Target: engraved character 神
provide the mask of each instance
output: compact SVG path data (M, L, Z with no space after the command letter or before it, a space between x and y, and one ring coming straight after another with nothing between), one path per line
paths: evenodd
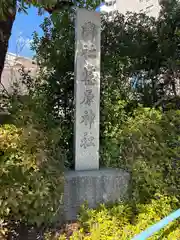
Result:
M91 129L93 122L94 124L95 115L91 109L89 111L85 110L84 113L84 115L80 117L82 118L82 119L80 123L84 123L86 127L88 124L90 129Z

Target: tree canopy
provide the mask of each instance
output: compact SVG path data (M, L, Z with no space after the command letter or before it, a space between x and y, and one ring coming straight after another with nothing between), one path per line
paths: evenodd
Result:
M9 39L10 39L12 27L15 20L16 13L18 12L22 12L27 13L28 8L32 6L38 7L39 11L39 14L41 14L45 11L46 11L51 14L57 11L62 11L65 7L65 9L69 9L73 6L84 6L84 3L85 4L83 0L72 1L68 0L1 0L0 5L0 78L1 80L1 75L4 67L5 57L7 52ZM92 6L93 8L97 7L100 3L100 1L98 0L94 1L88 0L90 1L86 1L86 6Z

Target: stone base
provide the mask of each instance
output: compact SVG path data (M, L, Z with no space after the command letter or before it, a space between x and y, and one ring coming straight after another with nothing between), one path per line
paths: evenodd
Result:
M81 205L86 201L90 208L94 208L101 203L114 202L122 200L127 196L130 175L126 172L118 169L100 169L102 170L82 171L69 171L65 173L64 197L64 220L68 221L71 220L75 220L79 211Z

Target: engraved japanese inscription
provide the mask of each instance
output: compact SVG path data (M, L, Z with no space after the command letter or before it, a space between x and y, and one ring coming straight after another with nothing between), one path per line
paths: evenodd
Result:
M99 78L98 74L96 70L96 66L95 66L91 64L86 61L84 68L82 80L83 83L84 81L85 85L95 85L97 82Z
M82 101L81 104L85 104L86 105L91 106L92 102L93 104L94 98L95 97L92 91L92 89L88 89L84 92L84 96Z
M85 149L92 146L95 146L94 141L94 137L90 135L92 134L90 132L89 136L87 132L85 132L83 138L81 140L81 144L79 145Z
M76 72L75 80L76 78L75 95L76 104L75 127L75 169L78 170L99 169L99 119L100 85L100 14L83 9L77 9L76 34L76 69L75 74Z
M90 42L91 43L87 42L89 43L84 43L82 46L81 55L84 56L85 59L92 58L96 58L96 48L95 44Z
M95 115L93 111L92 110L91 108L89 111L87 110L84 111L84 115L80 117L82 118L80 123L84 123L86 127L87 125L89 128L90 129L91 129L93 122L94 124Z
M97 33L97 27L93 22L89 21L87 21L87 23L86 21L82 27L82 29L81 34L84 41L88 40L93 41L94 41L94 39Z

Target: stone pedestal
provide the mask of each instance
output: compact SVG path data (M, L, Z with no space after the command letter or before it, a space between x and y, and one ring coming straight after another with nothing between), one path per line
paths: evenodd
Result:
M103 203L114 202L125 199L127 196L130 175L126 172L121 170L111 169L100 169L102 170L84 171L69 171L65 173L64 199L64 216L65 220L75 220L79 211L81 205L82 205L86 200L90 208L95 208L98 204Z

